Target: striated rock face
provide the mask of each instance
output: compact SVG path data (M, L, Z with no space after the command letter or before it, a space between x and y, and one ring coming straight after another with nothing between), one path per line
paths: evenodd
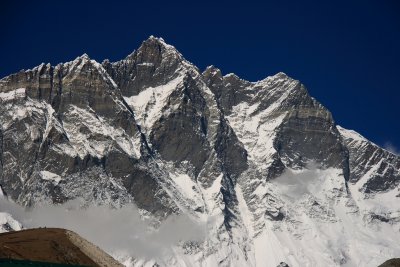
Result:
M61 203L80 197L87 203L105 204L118 207L133 201L145 215L162 220L171 214L183 213L207 225L207 238L204 243L178 248L172 258L157 260L165 265L274 266L284 262L291 266L329 266L373 261L344 237L358 231L360 245L369 243L361 236L372 235L368 227L387 227L397 236L400 219L399 201L400 158L380 148L357 134L336 125L331 113L308 93L304 85L281 72L255 83L246 81L233 74L224 75L217 67L210 66L202 73L173 47L160 38L150 37L138 49L121 61L97 63L86 55L56 66L43 65L0 79L0 184L6 196L22 205L31 206L39 202ZM372 248L386 257L370 254L377 263L400 249L391 241L382 241ZM327 243L310 236L325 236ZM320 252L311 254L308 247ZM324 231L329 225L331 232Z
M133 95L136 95L148 87L156 87L160 85L163 85L177 77L180 74L179 71L183 70L185 61L180 53L173 47L162 42L157 38L151 36L148 40L144 41L138 50L129 55L126 59L113 63L106 61L102 64L113 79L118 85L123 95L129 97Z
M362 188L365 193L373 193L391 190L396 188L400 183L400 158L392 153L381 148L366 139L354 131L344 129L340 127L339 128L345 143L350 153L350 157L349 162L351 170L350 177L350 181L354 183L363 183Z
M94 200L118 205L131 201L131 192L145 190L140 181L143 176L155 182L156 177L146 165L147 158L150 152L131 111L124 101L119 89L100 64L84 55L71 62L54 66L43 64L36 68L7 77L1 81L1 94L6 97L1 98L2 174L2 187L10 197L25 205L31 205L39 199L48 199L57 204L81 196L89 201ZM142 203L138 197L136 205L148 207L152 212L153 206L163 205L154 201ZM155 190L151 185L150 191Z

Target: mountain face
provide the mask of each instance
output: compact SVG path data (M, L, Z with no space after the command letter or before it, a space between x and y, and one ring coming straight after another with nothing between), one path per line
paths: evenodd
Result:
M207 236L204 241L181 245L174 249L174 254L153 260L163 266L373 266L400 255L400 157L379 147L355 132L336 125L331 113L308 93L304 85L281 72L255 83L246 81L233 74L224 75L213 65L202 72L187 60L173 47L160 38L150 37L138 49L121 61L99 63L85 55L55 66L42 64L30 70L21 71L0 80L0 183L2 191L9 199L28 207L43 201L58 204L80 197L87 203L105 204L117 208L132 202L145 214L161 221L173 214L185 214L207 226ZM143 260L132 258L131 265L145 265Z

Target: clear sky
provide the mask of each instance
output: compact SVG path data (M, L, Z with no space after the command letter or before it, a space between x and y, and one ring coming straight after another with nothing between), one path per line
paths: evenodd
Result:
M202 69L209 65L215 65L225 73L233 72L245 79L255 81L281 71L296 79L301 80L307 87L310 93L331 111L337 123L346 128L354 129L377 144L400 150L400 1L394 0L342 1L219 1L119 1L63 0L21 1L1 0L0 5L0 77L47 62L54 64L71 60L84 53L101 62L103 59L118 60L123 58L139 46L142 41L152 35L161 37L174 46L190 61Z

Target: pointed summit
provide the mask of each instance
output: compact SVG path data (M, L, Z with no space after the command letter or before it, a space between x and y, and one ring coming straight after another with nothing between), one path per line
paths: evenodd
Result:
M111 64L106 62L103 65L109 74L115 81L118 85L124 96L129 97L133 95L137 95L140 91L147 87L154 87L165 84L179 76L189 68L195 69L190 63L185 60L181 54L177 51L175 47L166 43L163 38L152 36L150 36L147 40L143 41L139 48L125 58L125 59Z
M66 67L70 69L75 68L80 66L81 67L85 64L91 60L87 53L85 53L80 56L76 57L73 61L71 61L64 63L64 67Z
M89 55L85 53L80 56L76 57L73 61L68 62L65 64L71 63L72 65L76 65L78 62L79 64L83 62L83 63L87 63L86 62L91 60L89 56L87 56Z
M203 75L204 75L211 76L209 75L213 76L217 75L218 77L222 78L222 75L221 70L213 65L209 65L211 66L207 66L205 70L203 71Z
M161 43L165 43L164 39L160 37L156 37L152 35L151 34L147 40L151 40L160 42Z
M85 59L89 60L90 58L87 53L82 54L79 58L84 59Z
M223 84L223 77L220 69L212 65L210 65L203 71L202 76L203 76L206 83L214 93L215 90L219 90L220 88Z
M163 38L155 37L152 34L147 40L143 41L137 52L130 55L133 56L137 55L137 63L149 63L156 64L161 62L163 58L170 57L176 58L180 60L182 59L182 55L177 51L175 47L166 43Z

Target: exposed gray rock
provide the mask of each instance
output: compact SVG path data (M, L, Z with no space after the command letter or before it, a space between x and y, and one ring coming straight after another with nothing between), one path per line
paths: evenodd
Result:
M202 74L207 84L216 97L219 107L224 114L229 115L231 111L232 107L244 101L248 101L252 98L246 93L245 88L251 85L251 83L247 81L241 79L234 74L229 74L225 76L222 76L221 71L213 66L209 66Z
M126 194L141 190L147 181L153 189L156 179L149 174L143 176L142 165L146 165L147 157L151 154L130 109L125 103L119 90L100 64L84 55L71 62L55 66L45 65L1 79L1 92L6 93L24 86L22 96L13 96L9 99L4 99L1 106L1 159L1 185L10 197L30 206L40 199L50 198L54 203L61 203L73 198L82 197L88 199L107 200L116 204L130 201ZM102 186L94 192L81 190L84 184L99 184L98 175L102 175L108 179L120 181L120 185L126 185L126 190L116 190ZM145 207L156 213L156 209L151 207L157 204L157 195L153 194L153 199L135 198L137 205ZM72 194L67 194L62 190L78 184L82 185ZM133 177L138 179L149 178L139 183L130 182ZM99 192L112 195L111 199L98 196ZM162 195L162 188L157 188L158 195ZM56 177L56 182L46 176ZM163 206L163 213L170 208ZM168 198L164 193L163 198Z
M333 199L341 197L346 200L346 207L360 213L350 193L349 185L362 183L360 196L366 198L396 189L400 183L400 157L378 147L355 133L337 126L331 113L308 93L304 85L283 73L279 73L257 82L246 81L233 74L223 75L219 69L210 66L202 73L173 47L160 38L150 37L138 49L121 61L98 63L84 54L72 61L54 66L42 64L30 70L21 71L0 80L0 187L10 199L27 206L43 201L61 203L80 197L84 202L120 206L133 202L147 215L164 218L172 214L186 213L194 217L206 218L214 224L207 244L198 243L185 248L195 253L204 250L204 258L218 250L223 252L215 256L221 266L235 265L240 258L251 261L247 254L252 248L251 239L264 231L268 223L274 226L285 223L288 229L302 230L296 216L300 213L311 220L327 222L339 222L332 206L340 202ZM308 187L301 184L292 196L278 195L275 182L286 177L284 187L289 190L292 185L288 174L303 171L303 175L298 176L306 182L322 182L313 177L313 169L332 172L322 177L330 187L321 189L326 196L326 201L309 197ZM394 211L383 214L364 213L368 222L397 224L398 220ZM285 197L298 204L292 206ZM246 229L238 234L237 229ZM278 266L289 266L283 262ZM302 212L295 210L301 206Z
M390 190L396 188L400 183L400 158L392 153L381 148L374 144L355 132L343 128L339 128L344 140L344 143L349 151L350 177L350 182L355 183L357 182L366 175L368 176L363 186L363 191L367 193L375 193Z
M342 144L342 140L329 111L309 96L301 84L293 90L298 93L298 97L292 94L290 99L287 100L281 108L287 111L287 115L280 127L274 145L285 165L294 168L303 168L310 162L314 162L320 164L323 168L332 167L338 167L342 169L345 179L349 180L348 152L346 147Z
M283 121L276 127L272 156L264 172L266 179L278 177L287 168L305 168L311 161L325 168L334 167L341 168L345 179L355 182L377 164L381 164L365 185L365 192L377 192L398 186L400 159L370 143L358 143L348 138L342 138L329 111L309 95L303 84L281 73L256 83L245 81L233 74L223 76L220 70L210 65L201 75L198 69L185 60L176 49L158 38L150 37L134 52L125 59L114 63L105 60L101 66L85 54L71 62L54 66L42 64L34 69L20 72L4 78L0 81L0 92L10 95L1 102L2 115L0 166L3 188L13 199L21 199L22 190L35 177L41 177L40 172L47 171L63 177L98 167L102 168L107 175L121 181L132 192L137 192L132 187L136 177L148 177L149 173L143 176L142 167L146 166L147 158L155 153L163 160L179 165L187 160L194 168L194 177L212 170L224 172L235 181L248 167L248 150L224 116L231 116L233 108L242 103L258 106L249 115L253 117L271 109L264 119L269 121L285 113ZM139 94L147 89L165 85L181 76L183 80L170 93L160 109L162 113L147 132L141 132L141 125L136 122L134 107L128 105L125 99ZM139 147L137 155L127 153L115 137L90 127L86 121L90 117L122 131L125 138L129 139ZM48 191L58 201L68 200L60 194L59 186L52 186ZM101 153L94 153L95 149L86 148L80 141L108 147ZM84 140L74 140L75 135L82 135ZM199 177L205 185L212 182ZM150 184L158 183L152 178L148 178ZM18 93L19 88L26 88Z
M182 66L182 62L184 62L182 55L173 47L167 44L162 39L151 37L143 42L139 49L135 51L123 60L113 63L107 61L103 62L103 66L118 85L123 95L128 97L137 94L147 87L155 87L159 85L165 84L179 75L179 70Z

